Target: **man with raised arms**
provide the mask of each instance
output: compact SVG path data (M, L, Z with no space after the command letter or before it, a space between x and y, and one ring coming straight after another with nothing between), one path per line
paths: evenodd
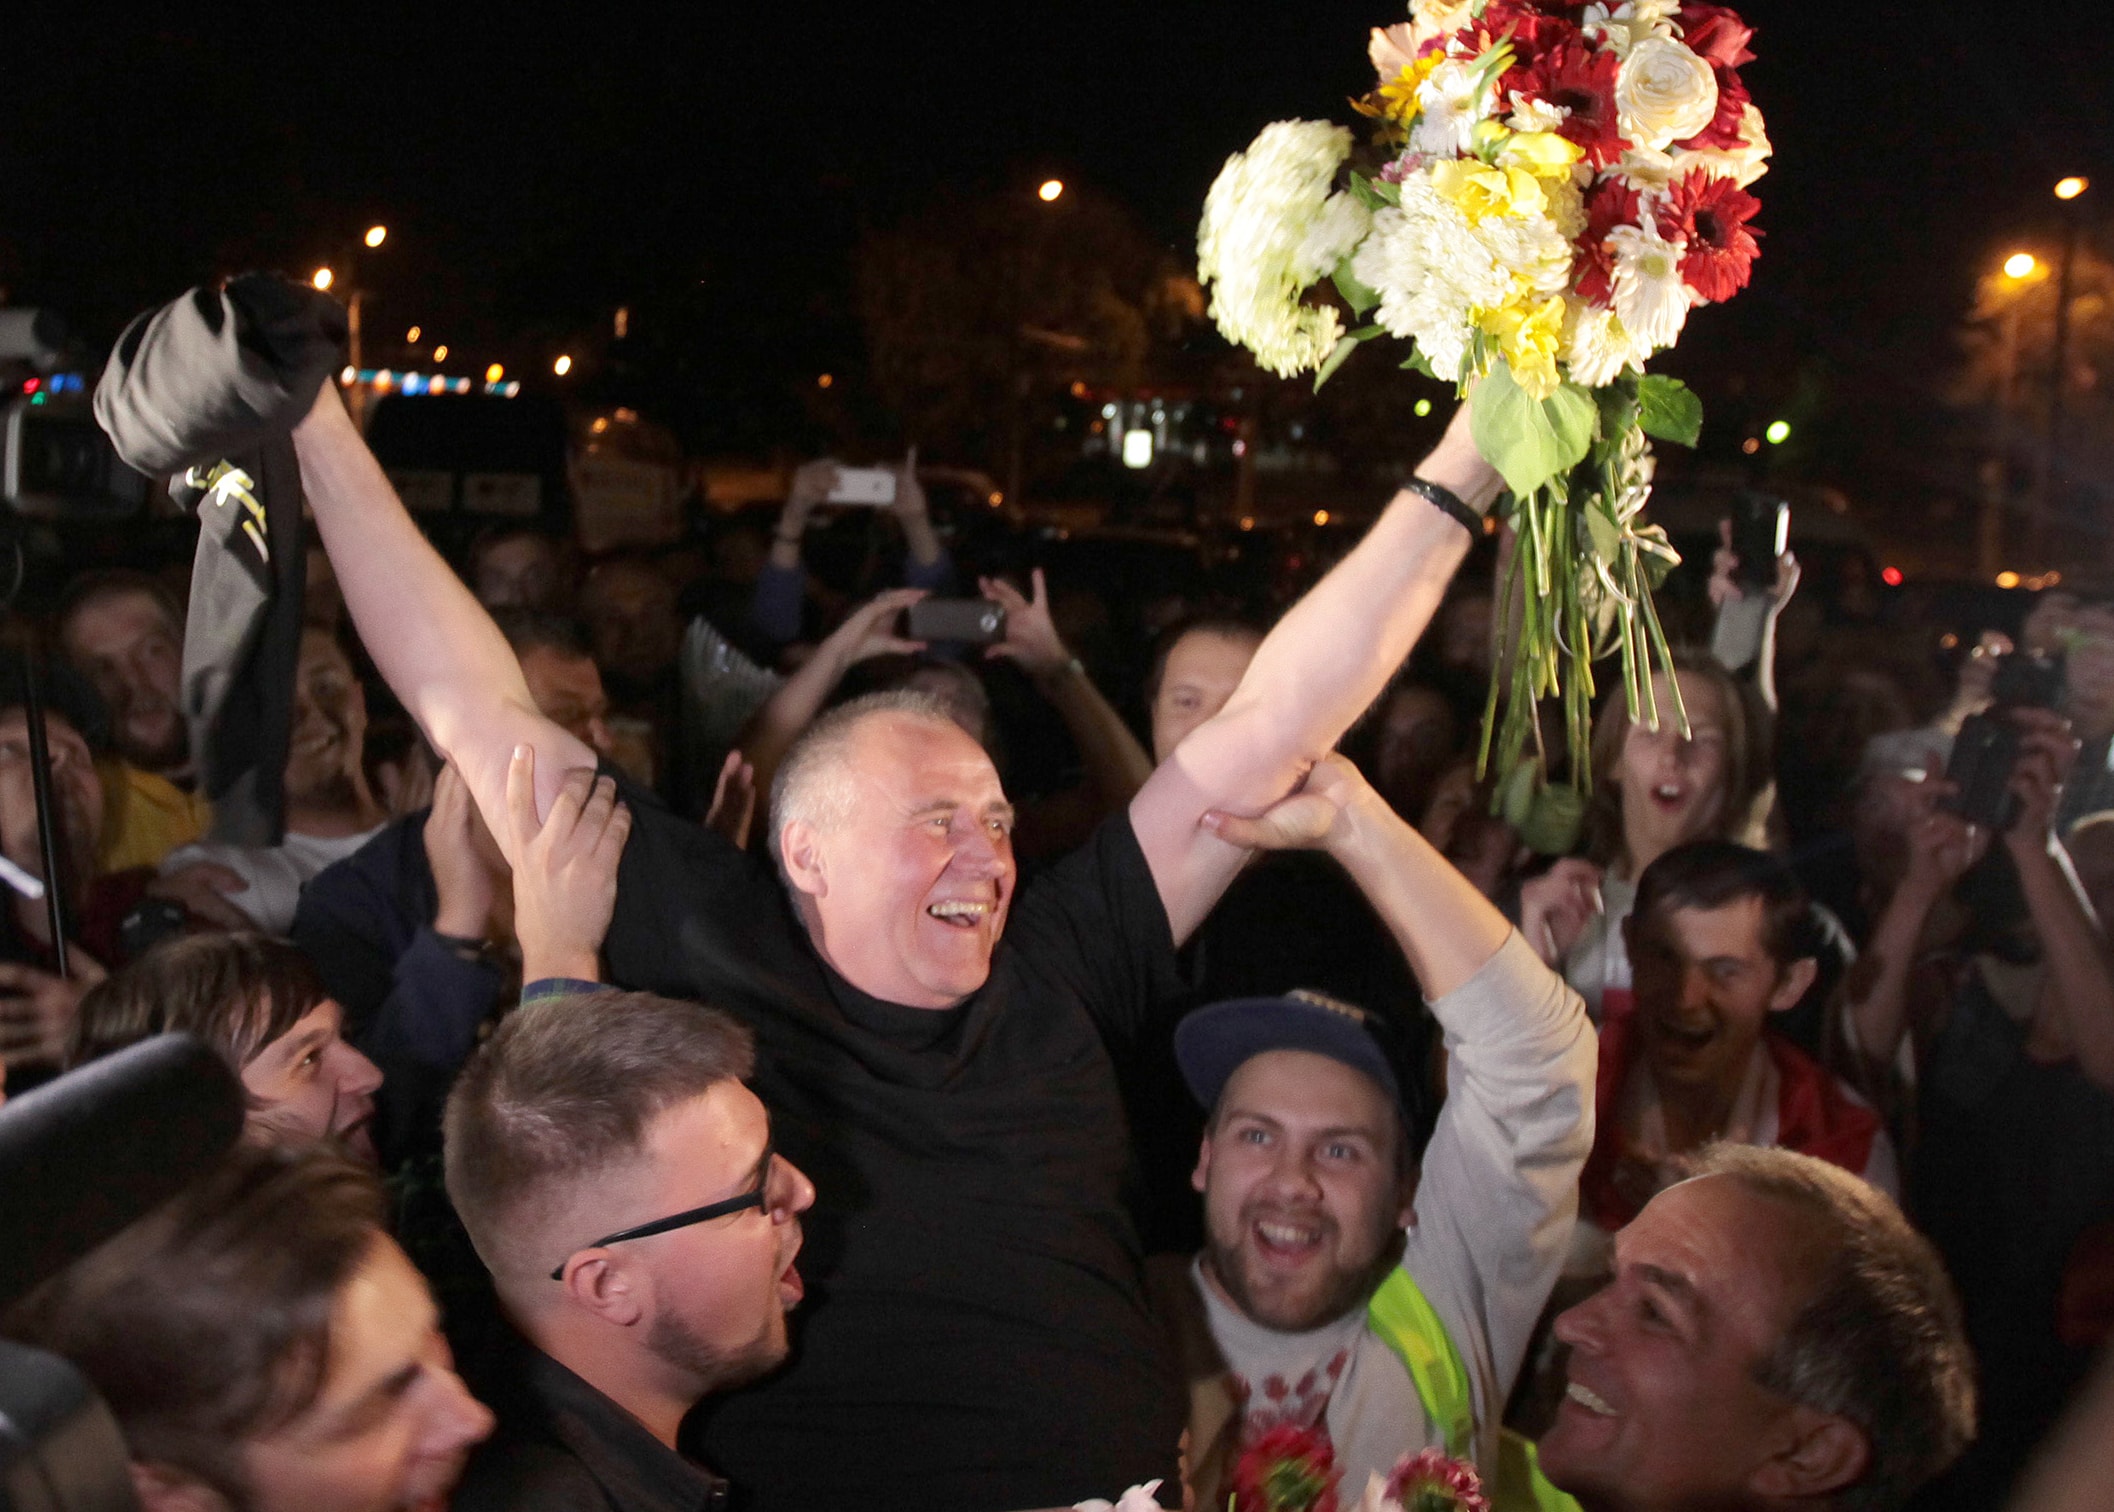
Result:
M585 930L526 974L597 979L636 989L713 1002L752 1026L759 1048L756 1089L773 1111L779 1149L811 1175L821 1196L808 1224L812 1307L788 1369L712 1408L700 1455L753 1492L757 1512L823 1508L981 1509L1062 1505L1174 1472L1183 1415L1181 1383L1148 1311L1121 1189L1131 1150L1112 1067L1179 991L1174 955L1238 872L1244 853L1199 824L1207 810L1257 814L1288 794L1382 688L1426 624L1500 482L1474 449L1464 411L1358 547L1265 639L1234 695L1084 847L1016 897L1010 807L988 757L940 711L912 694L852 703L819 721L779 770L770 823L778 880L717 837L626 787L634 820L606 942ZM379 668L485 809L605 822L616 780L594 777L595 753L537 713L503 637L414 526L328 385L294 433L304 484L354 618Z

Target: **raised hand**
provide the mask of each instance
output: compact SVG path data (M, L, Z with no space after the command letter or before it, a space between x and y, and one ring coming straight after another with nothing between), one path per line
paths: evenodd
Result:
M716 781L712 802L704 821L705 827L719 833L738 849L746 849L757 802L757 792L754 769L739 750L730 750Z
M1576 857L1558 861L1547 871L1522 886L1520 932L1548 966L1559 970L1591 919L1604 910L1601 894L1602 868Z
M101 965L76 947L68 952L72 975L66 978L22 964L0 963L0 1057L9 1065L49 1065L58 1063L63 1056L82 995L108 977Z
M904 609L928 595L924 589L894 589L882 593L852 611L825 640L817 654L835 658L839 672L872 657L889 654L913 654L926 648L924 642L902 638L893 632L894 620Z
M614 780L583 767L567 772L546 819L538 821L535 808L535 752L526 744L516 748L506 778L507 822L503 844L512 866L516 935L522 949L524 982L559 976L591 981L600 978L599 953L613 914L618 866L631 826L631 811L616 800Z
M1013 585L999 578L979 578L979 589L983 596L1000 604L1006 611L1006 640L985 649L987 658L1012 660L1035 679L1050 677L1068 667L1073 656L1060 637L1050 613L1045 575L1039 566L1031 571L1032 599L1023 596Z
M2051 838L2064 783L2079 754L2080 744L2063 717L2045 709L2020 708L2010 710L2007 716L2021 730L2022 738L2009 789L2018 801L2018 811L2004 838L2015 848L2045 850Z
M1314 765L1298 789L1252 819L1217 810L1207 811L1199 821L1203 827L1232 844L1253 850L1299 850L1326 849L1342 837L1346 811L1369 787L1360 771L1342 756L1331 752Z
M248 881L231 869L215 862L199 861L153 879L146 890L149 895L178 903L196 918L219 928L238 930L253 928L252 921L240 907L229 901L229 895L249 890Z

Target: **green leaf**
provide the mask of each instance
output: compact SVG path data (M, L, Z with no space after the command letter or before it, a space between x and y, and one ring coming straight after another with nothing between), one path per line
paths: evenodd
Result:
M1612 564L1618 559L1622 542L1622 531L1600 506L1601 501L1596 497L1588 502L1580 512L1594 551L1601 561Z
M1349 192L1370 210L1400 206L1400 186L1381 180L1373 179L1354 171L1349 178Z
M1600 412L1600 434L1606 438L1619 437L1637 422L1638 404L1633 380L1619 380L1606 386L1592 391Z
M1412 347L1410 354L1400 365L1402 369L1416 371L1436 381L1441 381L1428 359L1419 348Z
M1333 279L1335 287L1355 315L1362 317L1379 303L1379 294L1356 278L1351 269L1351 258L1346 256L1335 269Z
M1498 795L1498 809L1505 821L1516 829L1525 825L1532 811L1538 776L1537 763L1530 757L1522 757L1504 780Z
M1653 438L1689 447L1696 446L1704 418L1700 399L1679 380L1662 374L1646 374L1638 380L1639 425Z
M1361 343L1362 338L1355 332L1342 336L1317 370L1314 382L1315 392L1338 370Z
M1518 386L1504 362L1497 362L1474 391L1471 398L1472 435L1482 456L1502 474L1510 491L1522 497L1569 470L1585 457L1597 430L1598 409L1589 393L1573 384L1563 385L1549 400L1537 402Z

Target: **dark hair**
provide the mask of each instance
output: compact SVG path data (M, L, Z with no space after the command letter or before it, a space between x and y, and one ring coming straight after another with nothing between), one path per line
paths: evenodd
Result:
M91 685L64 663L44 663L37 668L37 687L47 720L54 715L69 723L94 753L101 755L109 749L110 731L107 707ZM0 651L0 716L27 707L28 669L19 653Z
M62 595L52 621L63 647L66 628L77 613L98 602L122 596L138 596L150 599L180 638L186 625L183 608L165 583L150 575L133 569L113 568L90 571L79 575L69 584Z
M1739 682L1710 653L1677 647L1671 657L1675 673L1706 682L1718 690L1725 713L1726 766L1722 807L1716 821L1716 838L1731 839L1743 834L1754 798L1770 779L1770 736L1766 711L1750 703ZM1625 846L1619 769L1632 723L1624 697L1611 697L1595 721L1591 749L1593 792L1586 817L1587 854L1597 862L1610 863L1622 855ZM1662 702L1658 711L1662 726L1672 719L1672 711Z
M1975 1432L1976 1402L1972 1358L1956 1293L1933 1246L1912 1228L1892 1200L1855 1176L1825 1161L1779 1149L1719 1142L1707 1148L1691 1167L1697 1176L1727 1176L1761 1197L1796 1210L1816 1229L1809 1252L1821 1257L1811 1292L1753 1375L1760 1385L1816 1410L1849 1420L1866 1435L1871 1457L1862 1478L1832 1498L1842 1512L1890 1512L1958 1456Z
M528 1270L548 1270L552 1258L516 1254L515 1247L542 1238L515 1232L510 1219L549 1185L582 1178L636 1153L653 1117L725 1081L746 1079L754 1068L750 1031L718 1010L645 993L610 991L533 1001L506 1019L464 1068L447 1101L444 1122L445 1186L477 1250L496 1277Z
M1722 840L1696 840L1671 849L1648 866L1638 880L1631 917L1639 922L1680 908L1715 909L1752 897L1763 901L1762 945L1779 967L1803 959L1819 957L1824 945L1808 894L1786 864L1770 854Z
M492 618L518 659L533 650L546 649L570 659L582 659L592 655L586 632L574 618L552 612L513 607L490 610Z
M174 936L83 995L76 1013L64 1063L71 1069L163 1032L188 1032L206 1041L237 1073L267 1045L282 1036L328 996L310 960L293 944L257 932L239 931Z
M1209 634L1232 640L1251 640L1259 643L1268 633L1266 626L1249 617L1221 612L1206 612L1186 616L1172 623L1155 638L1144 686L1144 699L1148 708L1156 701L1167 663L1173 649L1191 634Z
M337 1296L383 1234L384 1198L376 1177L331 1151L242 1145L214 1172L19 1301L0 1322L0 1333L62 1356L83 1373L114 1414L135 1463L167 1466L195 1476L239 1507L249 1502L240 1453L242 1441L273 1432L313 1406L328 1371L331 1319Z

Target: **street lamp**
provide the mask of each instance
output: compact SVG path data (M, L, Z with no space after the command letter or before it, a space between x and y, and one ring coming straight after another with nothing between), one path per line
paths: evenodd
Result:
M2080 231L2080 213L2077 203L2089 186L2085 178L2073 176L2060 181L2053 192L2063 206L2064 236L2058 272L2053 341L2053 366L2046 447L2039 506L2032 520L2035 530L2031 544L2037 566L2044 563L2042 528L2057 489L2068 370L2068 347L2075 257Z
M2009 256L2003 264L2003 271L2007 277L2015 281L2022 281L2031 276L2038 268L2038 261L2031 252L2020 251Z
M1052 178L1043 182L1037 190L1038 198L1045 203L1053 203L1061 197L1066 187L1061 179Z
M363 238L365 246L371 249L379 248L386 239L388 233L385 225L377 224L367 229Z
M327 267L320 267L313 274L311 278L312 285L319 291L326 291L331 288L335 280L333 270Z
M2068 201L2076 199L2089 188L2089 180L2081 176L2068 176L2059 181L2054 188L2054 194L2059 200Z
M572 358L568 355L559 355L553 363L553 371L556 376L563 377L569 373L573 364Z

